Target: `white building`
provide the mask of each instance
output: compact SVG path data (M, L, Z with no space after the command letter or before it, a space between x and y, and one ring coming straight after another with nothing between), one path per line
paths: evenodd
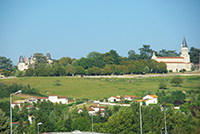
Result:
M108 102L120 102L120 95L116 95L118 96L113 96L109 98L108 97ZM123 96L125 100L132 101L137 98L139 97L132 95L125 95Z
M158 96L156 95L147 95L142 98L144 99L140 99L136 101L141 103L139 104L142 105L142 101L144 101L147 106L150 104L157 104L158 101L157 100Z
M161 62L161 61L165 63L166 63L167 67L168 72L170 70L172 70L174 72L178 72L183 69L187 70L185 71L190 71L191 69L192 63L190 63L190 55L188 53L188 47L185 39L184 37L181 47L181 53L180 57L156 57L155 53L153 53L153 55L151 59L153 59L159 62Z
M90 115L94 114L92 115L96 115L99 110L100 110L102 115L104 116L104 108L106 107L102 106L99 106L99 104L97 105L92 105L88 108L87 109L87 110ZM79 113L83 112L83 108L79 108L78 113Z
M31 102L44 101L44 100L48 101L48 100L52 102L53 103L57 103L68 104L68 97L66 96L60 97L56 95L52 94L52 95L47 96L49 97L32 97L28 99L28 102L33 103Z
M27 58L27 61L26 58L21 55L23 54L21 54L18 61L18 69L21 71L25 70L23 69L28 69L28 66L34 63L36 59L31 56ZM52 61L51 56L49 52L47 52L46 57L47 60L49 64L52 64L53 60Z

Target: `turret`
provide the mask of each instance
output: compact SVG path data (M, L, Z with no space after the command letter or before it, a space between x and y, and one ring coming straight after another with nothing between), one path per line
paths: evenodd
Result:
M185 37L184 37L181 47L181 56L179 57L184 57L184 61L186 62L190 62L190 55L188 53L188 48Z

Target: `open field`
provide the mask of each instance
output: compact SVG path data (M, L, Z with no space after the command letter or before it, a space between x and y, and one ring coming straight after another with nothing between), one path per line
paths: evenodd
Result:
M174 76L170 76L164 77L165 76L161 76L159 77L150 77L144 78L140 77L134 78L89 78L67 77L28 77L16 78L4 79L0 79L0 82L5 82L3 83L10 84L14 83L21 84L27 87L28 83L31 87L37 88L41 94L45 95L46 92L49 92L51 94L55 94L59 96L67 96L70 98L76 98L83 99L81 98L96 99L102 99L107 98L111 96L122 95L135 95L139 97L140 97L149 90L153 93L155 93L159 88L159 84L161 81L165 81L167 83L167 87L166 91L183 90L187 91L190 90L200 90L196 87L200 86L200 76L182 76L180 77L184 80L180 87L175 87L174 85L170 84L170 82L173 77ZM56 86L55 83L56 80L60 80L60 86ZM13 98L15 101L16 97L18 98L16 99L22 98L26 98L26 96L17 96ZM5 99L1 99L1 101L8 100L9 102L9 98L3 98Z

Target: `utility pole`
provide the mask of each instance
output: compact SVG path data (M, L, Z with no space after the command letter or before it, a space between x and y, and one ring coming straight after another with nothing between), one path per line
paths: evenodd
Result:
M139 102L140 115L140 130L141 134L142 134L142 122L141 109L141 104Z
M165 124L165 134L167 134L167 130L166 119L166 109L165 107L164 112Z

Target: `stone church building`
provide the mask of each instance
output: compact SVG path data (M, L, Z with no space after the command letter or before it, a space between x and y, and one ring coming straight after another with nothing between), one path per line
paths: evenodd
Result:
M192 63L190 61L190 55L188 53L188 47L186 42L185 37L184 37L181 47L181 53L180 57L157 57L154 52L153 55L151 59L153 59L159 62L161 62L161 61L165 63L166 63L167 67L168 72L170 70L172 70L174 72L178 72L183 69L187 70L185 71L190 71L191 69Z
M23 54L21 54L19 59L18 62L18 69L21 71L25 70L23 69L28 69L28 66L34 63L35 61L34 60L36 59L31 56L27 58L27 61L26 58L21 55ZM46 57L47 60L49 64L52 64L53 60L52 61L51 56L49 52L47 52Z

